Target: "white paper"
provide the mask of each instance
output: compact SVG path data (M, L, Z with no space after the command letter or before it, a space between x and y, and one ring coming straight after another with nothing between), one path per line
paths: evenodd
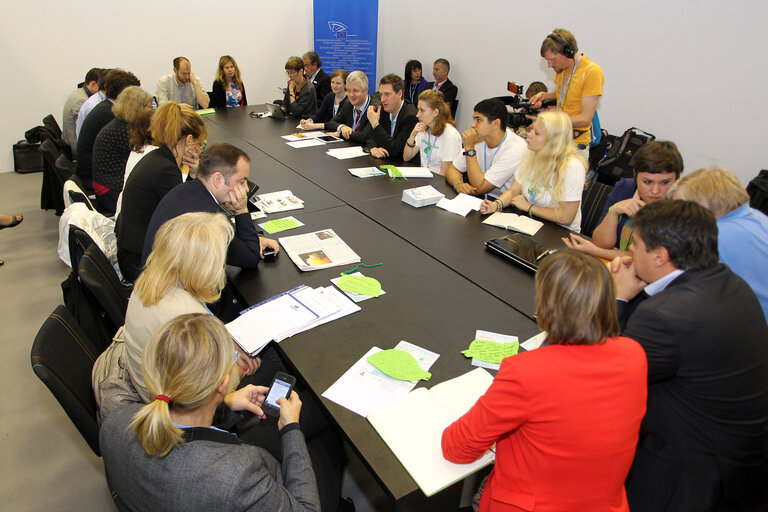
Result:
M387 174L375 167L363 167L361 168L353 168L347 169L351 174L359 178L365 178L377 176L382 176Z
M465 217L472 209L471 207L449 200L444 197L435 205L438 207L445 210L458 215Z
M360 294L339 289L342 292L353 301L357 303L373 298L375 298L369 295ZM338 282L341 278L341 276L329 280L338 287ZM349 275L358 276L364 276L360 271L351 274ZM380 295L385 295L386 293L382 288Z
M495 212L483 221L484 224L490 225L524 233L533 236L543 225L543 223L534 219L512 213Z
M328 150L326 153L331 156L338 159L346 159L359 157L368 155L368 153L364 152L362 147L358 146L354 146L352 147L336 148Z
M483 200L478 197L473 196L463 193L459 193L452 201L458 204L471 208L472 210L479 211Z
M475 339L479 339L491 341L504 344L518 341L518 337L516 336L507 335L480 330L476 330ZM471 364L474 366L495 370L499 370L500 366L500 363L490 363L473 358Z
M302 137L296 135L290 134L292 135L285 135L280 137L288 141L299 141L304 140L304 139L303 135Z
M543 331L538 334L533 336L524 342L519 345L527 351L532 350L539 348L544 341L547 335L547 331Z
M261 194L258 195L258 201L252 203L266 213L273 213L300 209L304 208L304 202L300 199L292 194L291 190L285 190L276 192Z
M316 232L279 238L279 242L287 254L300 270L305 271L315 270L360 262L360 257L331 229L324 229Z
M304 138L305 137L312 138L316 138L318 137L327 135L324 131L318 130L314 131L308 131L303 133Z
M325 143L321 141L314 138L304 138L304 139L286 143L293 148L302 148L314 146L324 145Z
M423 178L430 179L433 177L433 173L429 169L425 167L397 167L398 170L404 178ZM396 177L391 169L387 171L390 177Z
M373 347L321 395L324 397L364 417L398 398L408 394L416 385L419 381L404 381L393 379L374 367L367 359L371 355L383 350L377 347ZM407 351L413 355L423 370L428 371L439 355L418 347L402 340L395 348Z
M276 338L275 341L279 342L300 332L302 332L322 323L329 317L335 314L339 311L339 307L336 303L329 300L317 290L309 287L304 287L292 294L293 298L310 310L316 314L316 318L312 321L306 324L298 326L285 332Z
M250 212L250 214L251 220L255 220L266 217L266 214L262 211L259 211L255 212Z

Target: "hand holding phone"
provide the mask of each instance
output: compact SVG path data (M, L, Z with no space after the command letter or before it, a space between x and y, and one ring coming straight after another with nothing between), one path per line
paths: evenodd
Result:
M275 376L265 399L261 406L262 409L265 414L276 417L281 416L281 406L277 402L279 398L289 398L295 384L295 377L282 372L277 372ZM300 409L300 401L299 406Z

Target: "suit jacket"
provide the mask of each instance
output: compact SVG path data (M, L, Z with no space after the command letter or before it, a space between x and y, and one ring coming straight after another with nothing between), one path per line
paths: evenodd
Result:
M162 146L157 149L145 155L136 165L127 180L123 189L123 199L120 213L115 226L118 248L141 256L147 230L151 217L160 201L167 193L177 185L182 183L182 174L170 149L166 146Z
M326 96L332 92L331 85L331 79L329 75L320 68L317 73L315 77L312 81L315 90L318 106L323 101Z
M380 147L387 150L390 157L401 159L406 142L411 132L418 121L416 115L417 111L415 107L411 104L403 102L395 124L394 134L390 137L391 127L390 114L382 109L379 123L375 128L371 129L371 134L368 142L371 147Z
M332 120L327 122L324 127L326 131L337 131L342 124L351 127L354 125L354 107L351 102L347 101ZM371 135L371 128L367 118L367 114L364 109L361 113L361 117L357 132L355 130L348 140L360 144L365 144ZM380 96L376 93L370 97L369 105L380 106Z
M619 317L626 325L622 334L638 341L644 347L648 361L648 410L642 425L637 453L626 485L631 511L758 510L768 506L768 341L768 328L758 301L748 285L724 265L719 264L709 269L684 272L659 293L630 304L619 301Z
M176 446L165 457L148 457L129 424L142 405L134 404L120 407L108 416L101 428L99 441L110 486L131 510L201 511L220 510L225 502L228 509L246 511L273 510L304 512L321 510L314 473L303 435L296 424L287 425L280 432L283 457L281 464L263 449L243 442L230 433L202 427L184 428L184 443Z
M443 93L444 100L450 107L452 103L456 98L458 94L458 88L452 83L450 79L446 79L445 83L442 84L439 91ZM434 82L429 82L426 88L431 90L434 86Z
M157 230L167 221L186 213L192 212L225 213L201 181L192 179L174 188L160 201L149 222L144 241L141 262L145 262L152 249ZM255 268L260 261L260 247L259 234L254 225L249 213L234 215L235 223L235 236L228 247L227 263L242 268Z
M109 100L105 99L93 108L84 121L77 142L77 163L76 174L88 188L92 187L92 154L96 138L101 129L114 119L114 115L112 112L113 103Z
M452 462L467 463L475 460L496 442L496 462L482 496L479 510L528 511L628 511L623 482L632 462L641 421L645 411L647 368L643 350L635 341L625 338L609 338L603 344L585 345L549 345L504 359L498 374L488 390L468 412L445 430L442 437L443 455Z
M212 85L212 90L209 94L210 100L209 108L225 108L227 105L226 96L226 92L224 88L224 84L217 80L214 81ZM247 104L246 94L244 84L241 84L240 90L242 95L241 99L240 106L246 106Z

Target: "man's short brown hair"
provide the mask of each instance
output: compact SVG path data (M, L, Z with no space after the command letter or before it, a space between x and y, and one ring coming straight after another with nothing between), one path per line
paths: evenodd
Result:
M386 84L390 84L392 87L395 93L397 93L404 90L404 83L402 78L394 73L389 73L391 74L386 75L380 79L379 86Z

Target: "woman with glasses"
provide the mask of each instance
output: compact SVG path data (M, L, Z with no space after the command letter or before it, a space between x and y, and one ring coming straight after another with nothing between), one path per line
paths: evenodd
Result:
M287 61L285 65L285 69L289 80L285 91L282 110L294 117L303 118L311 117L317 110L317 98L313 84L307 80L303 73L304 68L302 59L296 56L292 56Z

